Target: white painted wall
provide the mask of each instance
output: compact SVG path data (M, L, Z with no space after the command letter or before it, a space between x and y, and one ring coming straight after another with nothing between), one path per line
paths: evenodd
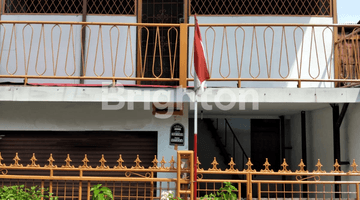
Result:
M333 167L334 163L333 146L333 132L332 109L329 104L329 107L306 112L306 127L307 165L309 172L317 169L316 165L319 158L322 165L323 165L322 170L329 172L334 169ZM293 171L299 169L298 165L302 157L301 154L301 116L300 113L290 117L291 123L291 143L292 151L291 149L290 167ZM349 121L348 122L349 113L342 123L340 131L341 151L341 161L348 161L351 156L349 152L353 151L348 144L353 139L348 134L347 128ZM342 165L342 171L349 171L349 166ZM321 180L332 180L332 177L325 177ZM346 178L341 179L346 181ZM357 105L356 103L351 105ZM340 112L341 110L341 104L340 106Z
M333 130L332 113L332 109L329 104L329 107L310 111L306 111L306 137L307 159L307 169L311 172L317 169L316 165L319 158L322 165L323 165L321 169L330 172L334 170ZM349 123L357 123L353 119L355 111L354 108L359 108L358 104L351 104L341 125L340 132L341 161L351 161L353 157L356 158L356 146L358 145L351 146L350 143L356 143L357 139L357 134L350 135L349 128ZM288 157L290 168L292 171L299 170L298 166L302 157L301 152L301 113L290 116L291 127L291 131L290 135L291 139L291 148L290 158ZM333 181L335 177L329 176L321 176L321 181ZM356 180L360 180L356 177L350 177L342 176L341 180L343 181ZM341 170L345 172L349 171L351 167L347 165L342 165ZM330 185L326 185L324 190L329 191L331 190ZM315 191L314 185L310 185L310 191ZM350 129L354 132L357 132L358 128L353 127ZM350 186L350 191L355 191L354 186ZM347 187L343 187L342 190L347 191ZM355 196L351 194L349 198L354 198ZM342 105L340 105L340 110L341 112ZM314 198L313 194L309 197Z
M302 157L302 151L301 153L302 146L301 141L302 143L301 134L301 113L290 116L290 136L289 134L291 143L289 145L292 149L287 151L289 151L292 153L289 153L287 159L289 162L289 168L293 171L298 169L298 164L299 164ZM307 126L306 132L309 133L309 126ZM308 133L307 135L307 140L308 138Z
M228 27L224 34L224 27L213 27L213 29L206 29L209 27L200 27L208 65L212 78L237 78L240 71L242 78L250 78L254 77L263 78L267 78L267 61L269 66L271 78L281 78L289 74L287 78L298 78L298 65L300 68L301 54L301 43L303 47L301 79L311 79L314 77L320 79L328 79L328 74L325 66L329 64L329 69L333 69L333 63L331 63L332 33L331 29L327 29L323 34L324 27L315 28L315 34L319 58L319 69L315 49L315 43L313 42L311 47L311 27L303 27L304 33L304 39L303 41L300 28L294 33L295 27L288 27L285 31L286 35L289 60L289 66L287 63L285 47L285 38L282 47L282 52L281 54L282 27L273 27L274 33L274 42L272 62L270 62L271 57L272 33L271 29L267 29L264 36L263 34L266 27L256 27L257 39L259 51L257 55L256 44L254 41L252 56L251 49L253 27L238 28L236 32L236 27ZM208 23L219 24L225 24L248 23L252 24L259 23L287 23L310 24L332 24L333 19L329 17L258 17L223 17L219 16L213 17L206 17L200 16L198 19L200 25ZM297 87L297 82L242 82L242 87ZM302 87L333 87L333 83L306 83L302 82ZM208 82L208 86L224 86L237 87L237 82ZM189 58L192 58L193 38L194 27L189 28ZM243 55L242 70L240 70L244 31L245 33L245 42ZM193 69L192 59L189 59L189 64ZM333 77L333 70L328 73L331 78ZM190 23L194 23L194 18L190 17ZM236 48L238 51L238 61L236 57ZM294 38L296 38L296 47L295 49ZM265 55L265 49L267 49L267 58ZM193 70L189 70L190 77ZM228 42L228 48L226 45L226 39ZM325 41L325 49L322 42ZM280 54L282 57L280 66ZM296 61L296 56L298 59L298 64ZM211 53L214 48L214 54ZM257 56L259 56L259 63ZM213 43L215 38L215 44Z
M158 151L157 156L160 160L163 155L167 162L171 160L172 155L176 161L176 152L173 146L169 145L170 126L175 123L181 123L185 129L185 145L177 147L180 150L188 150L188 116L187 107L185 107L183 116L175 116L165 119L158 119L152 114L152 110L144 110L144 103L134 103L134 110L127 110L127 106L120 110L102 110L102 103L59 103L55 102L51 103L27 102L2 102L0 105L0 126L2 130L32 130L73 131L96 130L127 131L158 131ZM158 177L165 177L167 174L158 174Z
M0 29L1 44L5 32L5 37L3 46L4 50L1 56L0 71L0 75L9 75L6 69L8 65L9 73L14 73L14 75L25 75L25 63L28 68L28 75L36 75L41 74L45 76L50 76L54 75L56 64L57 68L56 72L57 76L68 76L68 74L78 76L80 71L81 45L80 47L81 35L81 26L73 26L73 34L70 34L70 25L60 25L61 29L53 24L44 26L45 36L45 49L44 51L43 35L39 46L39 42L41 30L41 24L33 24L28 26L24 29L25 24L20 24L16 25L16 47L17 53L15 50L15 36L10 40L12 32L12 24L5 24ZM9 20L20 21L64 21L77 22L82 21L82 15L2 15L1 20L5 21ZM75 80L71 79L67 80L51 79L30 79L28 83L79 83L79 80ZM23 82L23 79L0 79L1 82L9 81L10 82ZM66 54L70 38L69 54L67 56ZM36 67L37 54L38 56L37 66L38 74L36 71ZM60 52L57 59L58 47ZM33 27L33 37L31 37L32 29ZM75 59L74 56L73 49L75 49ZM53 35L51 31L54 26ZM67 69L65 72L65 65L67 65ZM31 50L30 49L31 40L32 41ZM10 41L12 41L11 48L10 45ZM16 72L16 64L18 68ZM24 52L24 45L25 47L25 55ZM53 51L52 48L52 42L53 44ZM7 59L9 62L7 65Z
M343 145L348 147L348 157L351 165L353 163L353 159L355 159L355 161L358 165L360 162L360 145L359 147L360 141L360 137L359 133L360 127L359 119L360 111L360 104L350 104L344 120L348 121L347 122L345 128L348 138L348 142ZM356 177L354 176L349 178L349 180L354 181L359 181L360 177ZM356 170L360 170L359 166ZM349 169L353 170L352 166Z

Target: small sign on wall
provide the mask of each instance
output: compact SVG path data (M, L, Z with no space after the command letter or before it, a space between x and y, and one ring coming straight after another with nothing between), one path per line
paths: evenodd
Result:
M185 135L184 130L184 126L182 124L176 123L171 126L170 133L170 145L175 145L184 146Z

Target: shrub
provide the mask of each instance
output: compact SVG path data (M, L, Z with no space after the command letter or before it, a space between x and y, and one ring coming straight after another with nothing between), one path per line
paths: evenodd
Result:
M211 193L211 194L205 196L200 198L202 200L212 199L217 200L235 200L237 199L237 195L232 191L239 191L229 182L224 182L225 186L219 189L217 193L216 191L216 194ZM174 197L174 195L172 191L168 191L170 192L163 192L162 195L161 200L183 200L179 197Z
M89 190L93 192L92 200L113 200L113 195L111 190L107 187L101 187L102 184L98 184L94 186Z
M56 200L59 198L57 197L52 197L53 193L48 193L48 195L45 195L46 192L48 192L48 189L42 188L38 188L38 186L32 186L31 188L27 188L26 189L24 185L17 185L13 186L9 186L11 187L3 186L0 190L0 200L39 200L43 197L50 200Z

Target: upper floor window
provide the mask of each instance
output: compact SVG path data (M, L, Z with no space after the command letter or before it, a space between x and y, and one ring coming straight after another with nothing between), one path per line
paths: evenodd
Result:
M282 15L315 16L331 16L332 0L190 0L190 14L209 15ZM130 15L135 15L136 11L136 0L6 0L4 2L4 13L45 14L83 14L83 9L84 1L87 3L87 14L107 14Z
M136 9L135 5L135 0L87 0L88 2L88 8L87 10L88 14L112 14L131 15L135 15L135 9Z
M331 16L331 0L191 0L190 6L191 14L208 15L301 15L324 16Z
M84 1L87 1L87 14L108 14L131 15L135 15L135 0L71 0L5 0L4 13L25 14L83 14L83 9Z

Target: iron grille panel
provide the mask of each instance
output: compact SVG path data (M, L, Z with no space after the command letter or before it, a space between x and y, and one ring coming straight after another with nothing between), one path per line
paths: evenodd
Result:
M265 0L261 1L255 0L241 0L243 1L235 0L190 0L190 6L191 14L208 15L306 15L325 16L329 16L331 13L331 0Z
M104 0L88 0L88 14L115 14L130 15L134 15L135 13L135 0L114 0L110 1Z
M4 13L23 14L83 14L83 6L84 0L7 0L5 2ZM114 0L110 1L104 0L87 0L87 14L109 14L130 15L134 15L136 8L135 4L135 0Z

